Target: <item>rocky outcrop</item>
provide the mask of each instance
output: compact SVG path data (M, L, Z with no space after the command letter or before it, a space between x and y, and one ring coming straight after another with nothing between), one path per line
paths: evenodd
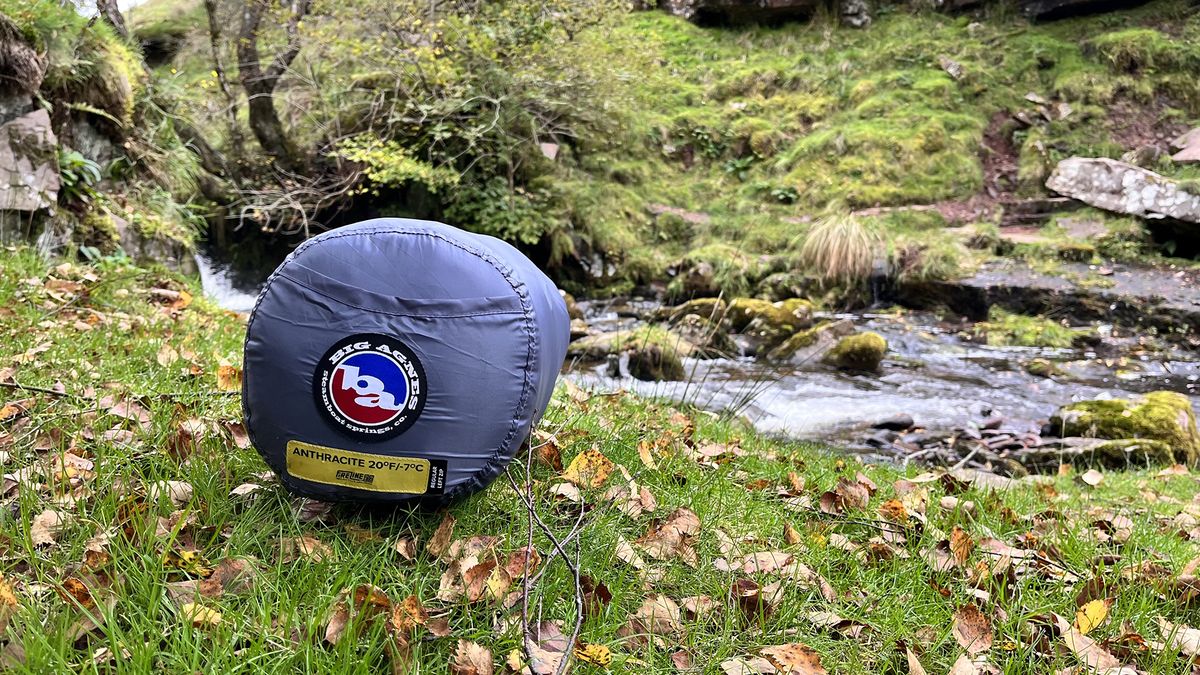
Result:
M49 114L44 110L37 110L0 125L0 239L9 240L24 233L15 232L37 212L52 208L56 203L60 182L56 158L56 139L51 127Z
M815 0L659 0L659 7L670 13L701 24L730 24L756 22L770 22L809 17L823 4Z
M1150 458L1155 461L1194 464L1200 456L1200 435L1188 396L1176 392L1157 391L1132 400L1116 399L1082 401L1064 406L1052 416L1044 431L1044 435L1056 435L1064 437L1084 437L1123 442L1118 447L1110 444L1106 448L1118 448L1122 451L1138 445L1137 441L1150 441L1159 443L1141 444L1143 449L1168 447L1173 454L1151 453Z
M1200 193L1189 192L1177 182L1145 169L1107 158L1091 158L1073 157L1060 162L1046 182L1046 187L1055 192L1107 211L1147 218L1168 218L1191 223L1200 223Z
M696 345L679 335L658 326L642 326L635 329L618 331L586 336L571 343L568 348L568 357L587 362L608 362L610 376L630 375L638 379L649 380L679 380L684 378L684 367L681 359L697 355L699 349Z
M767 357L770 361L798 366L817 361L826 353L837 345L838 339L855 333L853 323L846 318L835 321L827 321L795 334L770 352Z
M1172 149L1178 151L1170 157L1173 161L1181 163L1189 163L1200 162L1200 126L1189 131L1172 141Z

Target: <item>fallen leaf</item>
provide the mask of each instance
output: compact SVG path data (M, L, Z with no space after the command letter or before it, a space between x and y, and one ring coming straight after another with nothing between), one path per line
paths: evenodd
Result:
M822 666L818 653L810 647L801 643L793 643L777 646L767 647L760 650L760 654L771 662L782 673L786 675L825 675L827 671Z
M562 474L562 478L581 487L597 487L605 483L615 468L615 464L598 450L593 448L577 455Z
M909 675L927 675L927 672L921 664L919 660L912 650L906 646L905 651Z
M417 552L417 543L415 538L407 537L401 537L394 543L393 548L404 560L411 561L415 559Z
M418 625L427 625L430 616L416 595L411 595L403 601L394 604L391 619L391 624L394 629L406 632L411 631Z
M216 564L211 575L199 583L198 591L203 597L216 598L226 593L237 593L249 590L257 573L253 561L245 558L226 558Z
M1180 624L1175 624L1162 617L1157 617L1156 621L1164 641L1166 649L1172 649L1192 658L1200 656L1200 630Z
M446 553L452 538L456 520L454 516L447 512L428 542L426 549L429 554L435 558L439 558Z
M285 538L281 540L281 562L291 562L300 558L316 563L334 559L335 555L332 548L314 537L307 535L297 537Z
M584 615L592 617L600 615L605 607L611 602L613 596L610 590L604 583L600 582L585 574L580 574L580 582L583 599Z
M216 376L217 388L221 391L237 391L241 389L242 383L242 369L229 364L222 364L217 367Z
M156 361L160 366L165 367L169 366L175 362L180 358L178 351L171 347L168 343L164 342L160 347L156 356Z
M696 555L691 543L701 530L701 523L698 516L688 508L679 508L672 512L660 523L652 524L648 532L635 542L639 547L652 557L659 560L667 560L678 556L690 564L695 564Z
M801 533L793 526L789 523L785 523L783 536L785 541L788 545L797 545L801 543L803 539Z
M14 589L10 582L2 575L0 575L0 638L4 637L11 619L18 609L18 601L15 595Z
M556 623L549 621L543 621L531 627L524 637L526 650L530 657L529 670L534 675L551 675L558 670L570 647L568 638L563 634L561 629Z
M1098 487L1102 482L1104 477L1102 473L1095 469L1090 469L1079 476L1079 481L1085 485L1092 487Z
M950 550L956 565L963 566L967 561L975 547L975 543L968 533L960 527L956 525L951 532L950 539Z
M450 671L452 675L490 675L494 672L493 657L491 651L477 643L461 639L457 641L457 646L450 665Z
M1096 599L1086 603L1077 610L1073 627L1085 636L1099 626L1103 624L1107 617L1112 603L1110 599Z
M30 528L30 534L31 542L34 547L49 546L56 543L58 534L63 530L69 521L69 516L59 511L48 509L33 518Z
M628 630L628 634L647 634L665 636L675 635L682 631L682 617L680 608L674 601L664 595L651 595L645 599L640 607L633 614L628 625L623 630Z
M175 507L183 507L191 501L194 492L192 484L182 481L161 481L149 485L147 493L148 499L153 502L157 502L164 497L168 497Z
M581 662L598 666L605 668L612 663L613 658L611 652L607 646L596 644L581 644L576 647L574 653L576 658Z
M243 422L235 422L227 421L222 424L228 432L235 447L239 449L248 449L251 445L249 435Z
M948 673L948 675L979 675L979 670L968 654L962 654L957 659Z
M989 619L972 602L959 608L954 614L952 628L952 633L956 641L971 655L978 654L991 648L993 641L993 635Z
M657 471L658 467L653 457L652 452L653 446L649 441L643 440L638 443L638 451L639 457L645 467L653 471Z
M198 628L212 628L218 626L222 621L222 617L221 613L215 610L196 603L186 603L180 609L180 618L186 623Z
M1092 639L1082 634L1069 624L1065 618L1055 614L1053 618L1066 647L1089 669L1097 671L1106 671L1120 667L1120 661Z

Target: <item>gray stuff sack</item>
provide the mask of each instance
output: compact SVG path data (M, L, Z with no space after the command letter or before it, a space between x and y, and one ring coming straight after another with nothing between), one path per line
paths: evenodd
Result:
M569 321L564 300L552 282L515 248L497 239L429 221L384 218L336 229L301 244L268 279L249 320L244 350L243 405L247 428L254 446L290 492L326 501L442 503L482 489L495 479L520 448L548 404L568 344Z

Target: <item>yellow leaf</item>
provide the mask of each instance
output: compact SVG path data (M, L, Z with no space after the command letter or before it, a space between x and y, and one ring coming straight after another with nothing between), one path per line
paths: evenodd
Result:
M223 364L218 367L216 376L218 389L222 391L235 391L241 388L242 380L242 369L227 364Z
M657 470L657 466L652 454L652 447L650 443L644 440L639 442L638 447L639 458L646 467L652 470Z
M609 477L615 467L614 463L594 448L577 455L571 462L566 471L562 474L563 478L577 485L585 487L597 487L603 484Z
M598 644L587 644L585 645L577 646L575 650L575 656L579 661L605 667L609 665L612 661L612 654L608 647Z
M185 622L190 623L193 627L204 628L214 627L222 623L222 615L217 611L207 607L194 603L186 603L180 609L181 617Z
M1104 622L1107 617L1112 600L1104 599L1096 599L1088 602L1077 610L1074 625L1080 633L1086 635Z

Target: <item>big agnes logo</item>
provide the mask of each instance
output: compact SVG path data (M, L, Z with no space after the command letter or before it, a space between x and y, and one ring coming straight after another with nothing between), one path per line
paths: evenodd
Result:
M424 405L427 392L423 368L412 350L395 338L376 334L359 334L342 339L332 346L318 364L313 383L318 405L326 417L342 430L355 437L366 440L384 440L394 437L409 428L418 418Z

